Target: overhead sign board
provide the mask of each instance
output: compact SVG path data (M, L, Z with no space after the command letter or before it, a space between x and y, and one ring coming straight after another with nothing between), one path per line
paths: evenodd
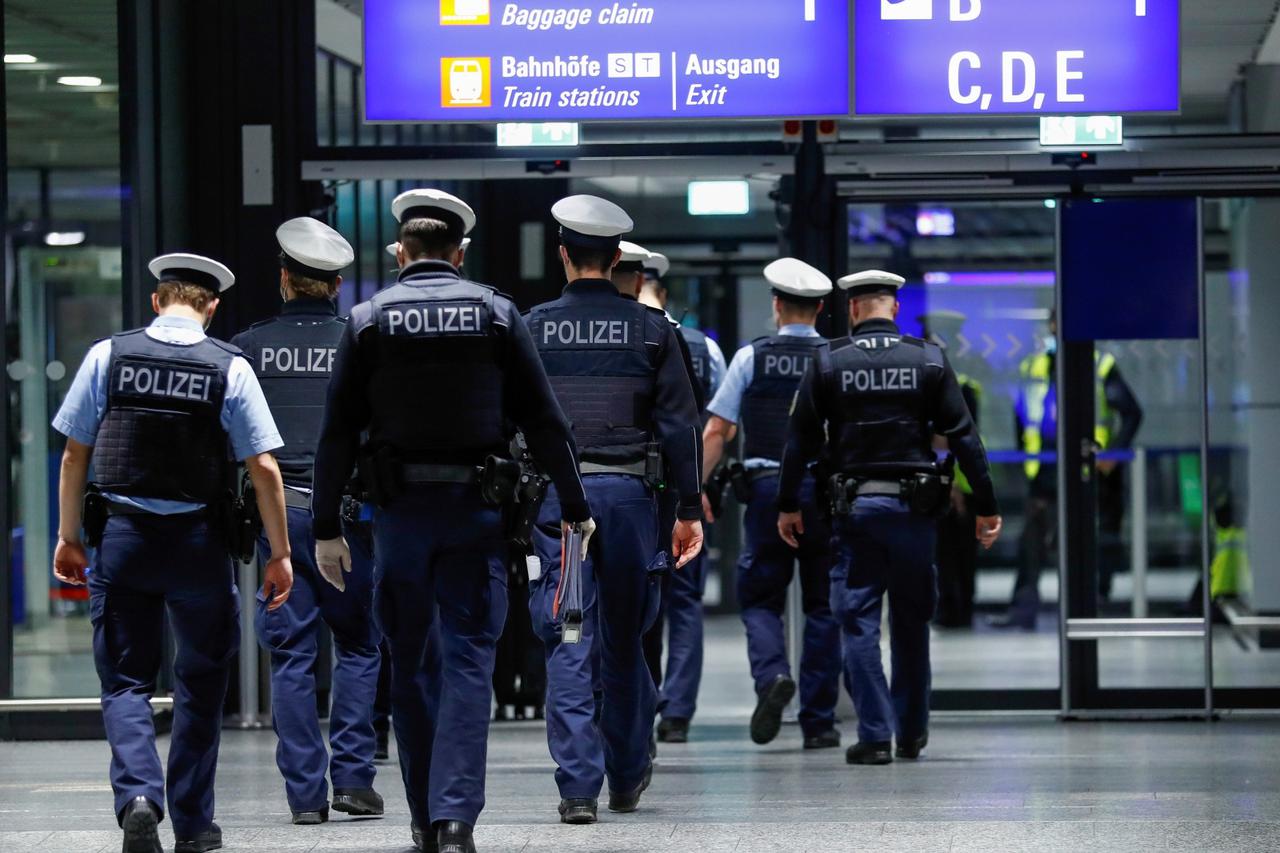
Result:
M908 116L1014 114L1047 115L1158 112L1176 112L1180 107L1180 0L855 0L854 42L855 114L869 116Z
M850 111L849 50L849 0L591 0L512 2L497 0L364 0L365 110L369 122L518 122L844 116Z

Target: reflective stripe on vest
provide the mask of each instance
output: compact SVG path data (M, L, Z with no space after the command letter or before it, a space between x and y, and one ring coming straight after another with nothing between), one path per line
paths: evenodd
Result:
M1042 453L1045 445L1043 431L1047 402L1054 380L1050 373L1050 356L1046 353L1039 353L1024 360L1021 366L1024 428L1022 436L1024 452L1033 456ZM1112 432L1113 413L1106 399L1105 382L1117 363L1110 353L1095 353L1096 376L1095 387L1095 443L1104 450L1109 446ZM1024 470L1028 479L1035 479L1041 468L1041 460L1034 459L1024 462Z

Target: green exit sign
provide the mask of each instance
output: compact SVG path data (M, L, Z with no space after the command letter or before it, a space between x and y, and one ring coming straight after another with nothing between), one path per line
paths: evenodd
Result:
M1042 146L1056 147L1063 146L1083 148L1124 145L1123 118L1119 116L1100 116L1089 116L1041 117L1040 122L1040 141Z
M545 123L498 123L496 142L499 147L554 147L577 146L579 142L579 127L578 123L549 122Z

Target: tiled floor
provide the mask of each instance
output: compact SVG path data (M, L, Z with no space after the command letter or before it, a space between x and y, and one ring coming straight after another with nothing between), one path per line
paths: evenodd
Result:
M1045 718L936 719L927 760L881 768L847 768L840 752L804 753L792 726L770 747L753 747L745 734L751 699L740 637L731 621L713 625L701 711L690 745L663 747L652 788L634 816L604 814L596 827L567 828L556 823L556 793L540 723L505 723L494 726L490 752L488 804L476 837L484 853L691 851L697 853L772 851L1154 851L1280 851L1280 720L1232 719L1217 723L1059 723ZM102 742L0 744L0 851L118 851L107 776L108 749ZM389 812L383 820L339 820L317 828L292 828L273 760L274 736L262 730L225 732L218 782L218 815L230 851L409 851L408 816L395 766L383 767L377 785L387 797Z

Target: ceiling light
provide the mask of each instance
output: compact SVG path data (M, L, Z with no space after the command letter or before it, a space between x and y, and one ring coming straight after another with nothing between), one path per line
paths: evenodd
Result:
M98 87L102 85L102 81L100 77L86 76L64 76L57 79L59 84L71 87Z
M70 232L50 232L45 235L44 240L47 246L56 247L75 246L84 243L86 239L86 234L82 231L72 231Z
M32 64L37 62L37 58L33 55L24 53L17 53L13 54L4 54L4 64Z

